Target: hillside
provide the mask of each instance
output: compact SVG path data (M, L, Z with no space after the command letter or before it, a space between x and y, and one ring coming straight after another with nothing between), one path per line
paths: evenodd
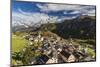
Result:
M95 54L96 49L95 34L96 36L95 30L96 32L96 25L95 18L87 17L84 16L84 17L77 18L72 20L64 20L63 22L55 23L49 23L42 24L39 26L32 26L30 27L20 26L13 28L12 45L12 64L15 65L15 64L20 65L27 65L33 64L31 65L38 64L42 64L59 63L65 63L74 62L91 61L95 61L96 53ZM55 62L52 59L52 58L55 58L56 61L56 59L59 61ZM46 60L44 59L45 57L46 59ZM50 62L51 60L53 61L51 62ZM42 58L42 62L41 60ZM17 30L14 30L15 29ZM71 59L73 60L70 60Z
M69 37L76 38L95 38L96 33L95 35L96 29L96 24L95 19L94 19L90 17L86 17L82 18L78 18L71 20L66 20L60 23L54 23L42 24L40 28L40 30L46 30L44 31L48 30L53 31L51 32L55 33L64 38L71 38Z

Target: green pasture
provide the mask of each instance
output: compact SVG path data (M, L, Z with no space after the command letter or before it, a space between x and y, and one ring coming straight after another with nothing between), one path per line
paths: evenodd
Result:
M20 36L12 35L12 52L18 52L22 50L28 43L28 41L22 37Z

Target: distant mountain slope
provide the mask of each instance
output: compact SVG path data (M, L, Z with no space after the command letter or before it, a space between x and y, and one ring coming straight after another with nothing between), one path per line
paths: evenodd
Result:
M70 38L68 37L79 38L95 38L96 32L96 22L95 17L80 17L82 18L78 18L71 20L66 20L60 23L50 23L42 25L41 25L40 29L45 30L46 29L52 31L54 33L55 33L64 38Z
M58 35L64 38L70 38L68 37L79 38L95 38L96 32L96 20L94 16L90 17L91 16L80 16L82 17L78 17L74 19L70 20L64 20L63 22L55 23L50 23L50 22L43 24L39 25L41 24L37 24L30 27L25 27L25 25L23 26L17 26L12 28L14 32L15 31L27 32L42 31L50 31L57 34Z

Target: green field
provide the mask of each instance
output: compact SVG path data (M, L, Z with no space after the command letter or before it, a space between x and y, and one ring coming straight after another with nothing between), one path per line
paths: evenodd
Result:
M20 36L12 35L12 52L18 52L22 50L28 43L28 41Z

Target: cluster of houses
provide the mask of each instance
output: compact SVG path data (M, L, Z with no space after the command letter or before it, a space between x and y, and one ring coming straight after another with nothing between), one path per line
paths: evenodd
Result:
M87 52L84 50L80 50L81 48L82 47L76 44L73 44L72 42L72 38L71 41L69 43L65 40L57 36L53 36L53 35L49 37L50 36L43 36L39 34L39 35L34 36L36 35L26 35L25 37L28 41L29 39L29 44L30 46L35 44L33 44L33 40L35 42L40 42L41 41L42 42L42 46L37 48L36 50L39 50L41 53L41 55L36 58L33 57L30 63L31 64L49 64L62 63L77 62L82 60L80 59L83 59L87 57Z

